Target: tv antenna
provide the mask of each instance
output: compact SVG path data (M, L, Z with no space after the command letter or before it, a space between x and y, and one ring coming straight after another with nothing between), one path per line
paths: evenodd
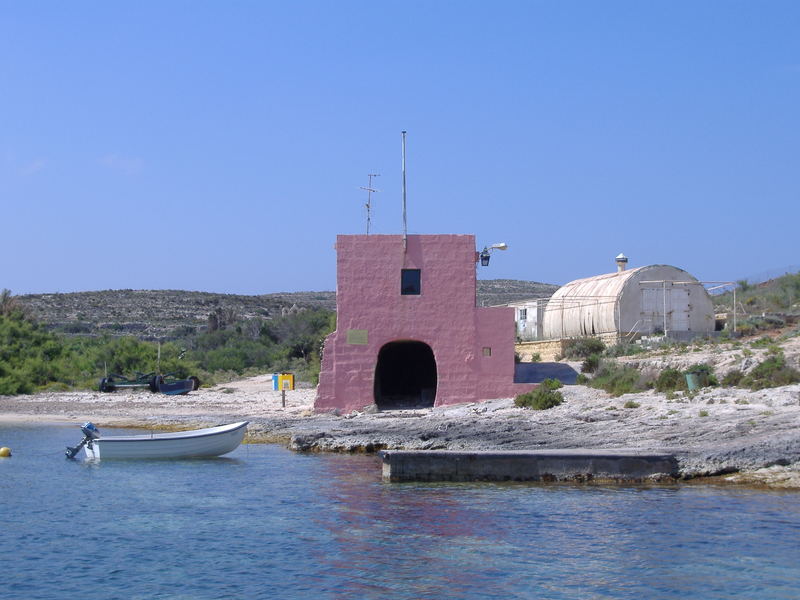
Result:
M367 217L366 228L366 233L368 236L370 232L371 216L371 194L379 192L380 190L372 188L372 178L380 176L380 174L368 173L369 182L367 187L360 186L360 189L364 190L368 192L368 198L366 204L365 203Z

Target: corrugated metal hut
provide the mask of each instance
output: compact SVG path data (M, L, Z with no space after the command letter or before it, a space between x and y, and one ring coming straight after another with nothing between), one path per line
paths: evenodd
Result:
M618 272L572 281L558 289L548 302L543 315L543 338L548 339L585 336L611 337L647 335L657 333L666 333L674 338L685 339L715 331L715 322L712 302L708 293L700 282L686 271L670 265L651 265L626 270L627 258L621 254L617 258Z

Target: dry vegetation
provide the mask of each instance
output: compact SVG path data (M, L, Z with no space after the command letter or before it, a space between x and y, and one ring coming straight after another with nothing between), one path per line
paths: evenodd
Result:
M18 302L27 308L33 317L53 330L75 335L131 335L141 339L173 339L185 336L207 326L216 314L233 314L240 320L257 320L279 316L294 305L301 307L335 309L335 295L331 292L315 292L276 294L253 296L170 290L109 290L107 291L44 294L16 296Z

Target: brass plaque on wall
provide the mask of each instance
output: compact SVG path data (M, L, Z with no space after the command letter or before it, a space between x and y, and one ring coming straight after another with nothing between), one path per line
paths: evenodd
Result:
M347 331L346 340L348 344L355 345L368 345L368 334L367 330L351 329Z

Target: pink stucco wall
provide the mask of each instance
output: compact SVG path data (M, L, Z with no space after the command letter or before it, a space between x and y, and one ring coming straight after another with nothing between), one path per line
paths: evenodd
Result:
M337 330L326 339L315 407L318 411L361 409L374 403L374 380L378 354L383 345L393 341L412 340L426 343L432 348L437 368L436 406L512 396L531 389L533 384L513 384L515 327L513 308L477 308L475 304L476 282L476 247L473 235L408 235L406 252L401 235L339 235L337 239ZM400 295L401 269L421 269L421 295ZM484 356L483 348L491 348L491 356Z

